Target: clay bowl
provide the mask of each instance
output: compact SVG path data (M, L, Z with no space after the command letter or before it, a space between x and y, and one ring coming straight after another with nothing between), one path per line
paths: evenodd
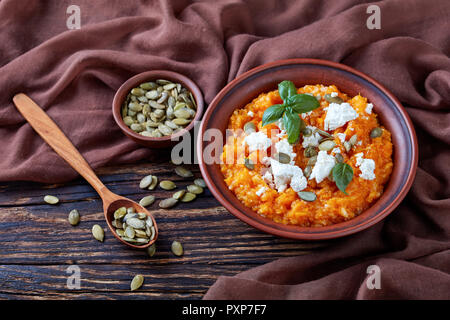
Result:
M219 202L234 215L248 224L262 231L275 235L288 238L306 240L317 240L337 238L358 232L368 228L383 219L395 209L406 195L412 184L416 171L418 159L418 148L416 135L411 121L401 104L391 93L375 80L362 73L342 64L327 61L311 59L293 59L273 62L260 66L245 73L238 77L221 90L210 105L205 114L199 131L197 147L197 154L200 161L200 169L208 187ZM382 196L367 210L351 220L330 226L315 228L310 228L279 224L261 216L243 205L227 187L225 183L219 166L218 155L213 164L207 164L202 157L203 151L210 142L202 139L205 131L212 128L219 129L223 134L228 124L228 120L234 110L243 107L261 93L277 89L277 84L284 80L291 80L299 87L309 84L322 84L329 85L334 84L343 92L353 97L359 93L368 98L372 102L381 122L392 134L394 149L393 159L394 163L393 172Z
M138 74L125 82L117 91L113 100L112 109L114 119L119 127L129 138L142 145L154 148L163 148L172 146L180 141L181 137L189 132L193 128L196 121L200 121L203 111L203 106L204 104L202 94L197 85L191 80L185 76L175 72L162 70L155 70ZM175 134L158 138L148 137L143 136L131 130L123 121L121 114L122 105L131 89L144 82L153 81L158 79L164 79L182 84L187 89L192 93L197 105L197 111L195 117L189 125Z

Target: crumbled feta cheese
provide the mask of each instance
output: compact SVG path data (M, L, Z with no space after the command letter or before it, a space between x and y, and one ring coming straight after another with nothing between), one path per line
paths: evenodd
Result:
M270 159L272 158L268 157L264 157L261 159L261 163L266 166L269 166L270 164Z
M362 145L362 140L361 140L357 142L357 145L360 145L358 146Z
M252 133L245 137L243 143L244 144L246 143L249 147L249 152L252 152L258 150L266 150L270 147L272 142L271 141L264 132L252 132Z
M308 111L310 112L302 113L300 115L302 118L303 119L307 118L306 117L311 115L313 111Z
M263 176L263 180L267 183L270 184L273 182L273 178L271 173L268 169L264 174Z
M354 131L354 128L352 127L347 128L351 131Z
M376 176L375 176L374 172L375 168L375 164L374 160L370 159L364 159L363 157L363 153L359 153L355 155L356 157L356 165L361 171L360 177L366 180L374 180Z
M256 190L256 194L259 198L267 189L266 187L261 187L257 192Z
M317 183L319 183L323 181L328 176L335 165L335 159L332 155L328 155L326 151L319 151L316 162L309 178L311 180L315 178Z
M278 119L275 123L281 131L285 131L284 125L281 117L280 119Z
M303 135L303 140L302 144L303 148L307 148L308 146L312 146L314 147L319 145L319 141L322 137L321 136L318 132L315 132L316 127L312 126L308 126L306 127L310 129L314 132L311 136L307 137Z
M338 95L338 93L337 92L333 92L329 95L331 95L331 97L337 97Z
M293 152L293 146L290 144L289 143L287 139L283 139L279 141L275 144L275 146L277 152L281 152L286 154L290 156L291 160L290 164L294 164L295 162L296 153Z
M336 148L332 149L331 153L338 154L336 153L341 153L341 151L339 147L334 147Z
M278 191L278 192L282 192L290 185L292 189L296 192L303 190L307 187L307 181L303 174L302 169L297 166L288 164L283 164L273 159L271 161L271 167L273 175L275 185Z
M336 134L341 142L342 143L344 143L346 138L346 134L344 133L338 133Z
M254 113L252 111L248 111L247 115L251 117L255 116L254 115Z
M371 114L372 113L373 105L372 103L368 103L365 109L365 111L367 114Z
M332 102L329 106L324 122L324 127L325 131L334 130L346 124L347 122L358 118L358 113L352 108L350 104L346 103L337 104Z

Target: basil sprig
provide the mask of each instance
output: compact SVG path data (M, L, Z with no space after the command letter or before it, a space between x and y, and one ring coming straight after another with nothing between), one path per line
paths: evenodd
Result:
M315 97L305 94L297 94L297 90L293 82L285 80L278 84L279 94L284 103L282 104L273 105L265 110L262 119L262 125L264 126L280 119L282 119L284 127L288 135L288 143L293 144L298 140L300 133L306 126L303 120L299 116L299 114L311 111L321 106Z
M351 166L345 163L338 163L333 167L332 172L333 178L335 182L337 187L345 194L348 195L346 191L345 192L346 188L353 178L353 170Z

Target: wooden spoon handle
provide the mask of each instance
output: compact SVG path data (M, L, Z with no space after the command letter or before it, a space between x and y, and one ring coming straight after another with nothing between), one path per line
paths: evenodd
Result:
M70 141L55 123L33 100L23 93L21 93L14 96L13 101L17 108L23 116L40 136L67 162L82 176L83 176L102 197L104 193L110 193L109 191L99 179L86 161Z

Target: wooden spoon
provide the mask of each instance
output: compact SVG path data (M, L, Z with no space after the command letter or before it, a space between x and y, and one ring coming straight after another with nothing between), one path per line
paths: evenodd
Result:
M146 248L155 242L158 236L158 230L156 222L153 216L144 208L135 202L131 200L113 193L102 183L82 156L60 129L42 109L31 99L26 95L21 93L14 96L13 101L19 111L41 137L67 162L82 176L87 180L100 196L103 202L104 215L107 223L112 233L118 240L127 245L134 248ZM136 212L143 212L148 215L152 219L155 230L155 235L153 240L146 244L142 245L135 245L125 241L116 233L112 223L114 211L121 207L133 207Z

